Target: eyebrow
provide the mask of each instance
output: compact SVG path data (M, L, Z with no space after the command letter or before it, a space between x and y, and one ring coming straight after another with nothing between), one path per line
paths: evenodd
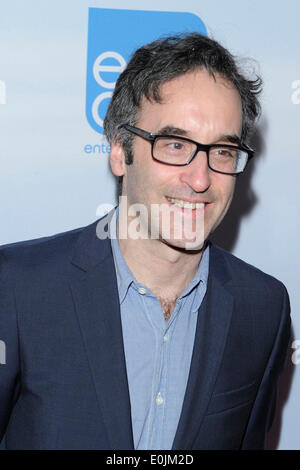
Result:
M188 133L186 130L171 125L167 125L157 131L157 134L168 135L176 135L181 136L188 137ZM242 143L241 138L236 134L231 135L229 134L223 134L225 135L221 135L218 139L216 139L214 143L216 144L219 142L227 142L239 145L243 144Z
M188 134L186 130L174 126L168 125L167 125L157 131L157 134L164 134L169 135L169 134L185 136Z
M232 135L223 135L218 138L220 139L217 139L217 142L228 142L240 145L242 144L241 138L238 135L234 134Z

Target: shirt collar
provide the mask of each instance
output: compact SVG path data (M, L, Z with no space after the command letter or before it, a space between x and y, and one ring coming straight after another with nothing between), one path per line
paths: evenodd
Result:
M193 289L195 289L195 294L193 299L191 308L193 312L197 312L200 307L203 298L202 291L206 292L207 286L208 277L209 269L209 258L210 256L209 245L208 243L203 252L199 265L197 272L194 278L180 297L190 294Z
M113 216L110 223L110 236L113 255L117 278L118 287L120 304L124 301L129 288L132 283L136 282L135 278L129 268L122 254L117 236L117 222L119 211L119 207L117 207Z

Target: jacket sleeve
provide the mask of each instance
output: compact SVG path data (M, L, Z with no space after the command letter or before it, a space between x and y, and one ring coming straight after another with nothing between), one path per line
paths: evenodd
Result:
M290 328L291 324L290 315L290 306L288 294L284 287L283 299L279 326L273 346L256 398L248 423L248 424L241 448L244 450L264 449L267 434L271 427L274 418L276 405L277 391L279 379L284 367L290 336Z
M9 279L10 278L8 270L6 269L4 257L2 252L0 252L0 443L3 438L11 413L13 407L17 397L19 386L19 350L16 312L14 302L14 297L13 286Z

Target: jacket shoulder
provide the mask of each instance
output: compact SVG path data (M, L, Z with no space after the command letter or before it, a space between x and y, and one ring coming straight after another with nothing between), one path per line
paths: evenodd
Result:
M85 232L89 232L94 224L45 237L25 241L17 242L0 246L0 273L2 280L17 280L20 275L22 280L26 276L37 278L40 274L44 273L48 277L55 272L58 277L61 277L72 259L74 248L80 238Z
M17 261L18 263L35 258L40 255L46 256L54 253L55 252L64 250L69 247L81 232L84 228L78 228L72 230L48 236L30 240L16 242L0 246L0 259L10 261L10 262Z
M254 286L258 288L260 287L263 289L271 288L273 291L275 287L281 291L282 289L286 290L285 286L280 280L243 260L231 253L216 245L211 245L212 256L220 263L220 259L226 268L230 277L236 284L242 285L247 284L250 288Z

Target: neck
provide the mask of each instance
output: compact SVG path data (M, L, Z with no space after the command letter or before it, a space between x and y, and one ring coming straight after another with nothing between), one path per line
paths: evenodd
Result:
M145 285L158 297L166 299L173 299L178 297L196 274L202 255L202 251L193 251L189 252L169 245L160 240L142 239L128 239L119 239L119 243L121 251L128 266L137 280L139 282Z

